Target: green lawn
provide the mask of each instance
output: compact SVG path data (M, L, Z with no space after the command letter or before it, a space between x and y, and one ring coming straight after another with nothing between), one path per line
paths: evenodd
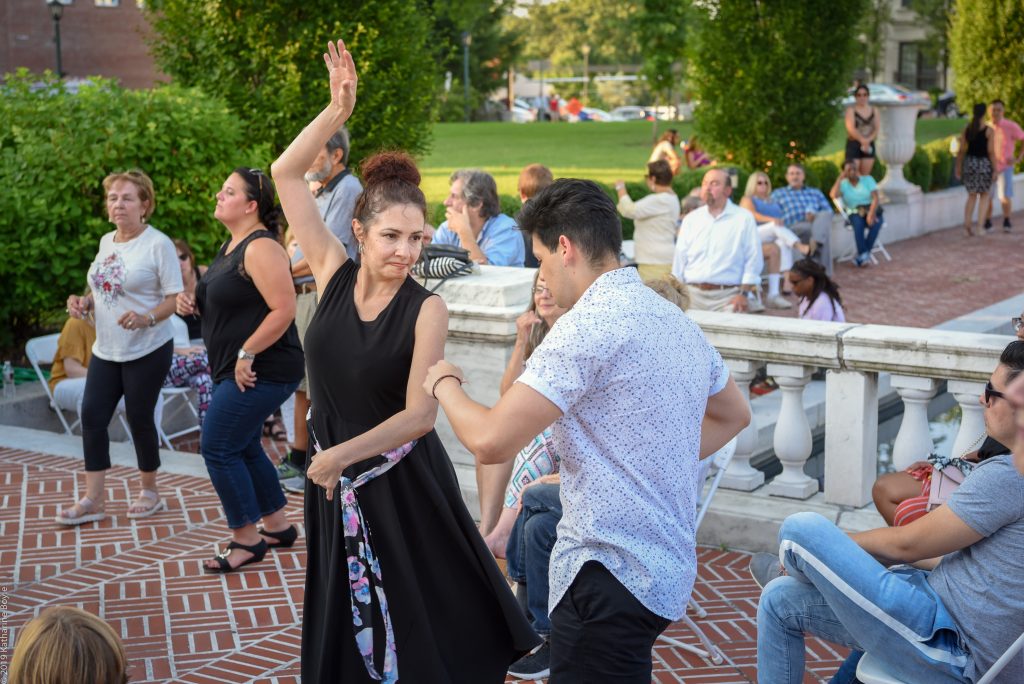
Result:
M582 177L610 183L617 179L640 180L652 143L652 124L648 122L623 122L619 123L541 123L520 125L509 123L443 123L435 125L432 151L421 161L422 187L430 203L442 202L448 193L448 177L453 170L465 167L479 167L494 175L500 193L514 195L519 171L529 163L542 163L551 168L556 177ZM924 119L918 121L917 142L921 144L959 132L965 124L964 120ZM821 154L828 154L842 149L846 135L839 120ZM686 138L692 133L692 124L659 122L659 133L673 126Z

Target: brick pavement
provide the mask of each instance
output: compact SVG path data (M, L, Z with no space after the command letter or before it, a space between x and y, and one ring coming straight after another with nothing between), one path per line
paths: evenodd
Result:
M107 519L100 523L67 529L52 522L60 507L75 499L85 485L81 460L0 447L0 585L4 585L15 641L19 629L46 605L76 605L106 619L123 638L130 660L132 682L226 683L231 682L291 683L299 681L299 647L305 553L302 537L293 549L269 553L266 560L231 575L204 575L200 563L228 538L217 498L208 479L163 473L159 482L169 510L145 520L128 520L125 514L135 485L136 470L115 466L107 478ZM668 644L658 644L652 653L656 682L749 683L755 680L757 588L746 573L747 554L703 547L699 551L700 572L694 595L710 615L698 622L724 652L727 661L718 667ZM838 664L842 652L814 640L808 644L808 684L826 681ZM287 516L302 528L300 499L290 496ZM696 642L690 630L676 623L666 634L687 642Z
M966 238L961 227L948 229L885 246L894 260L859 269L849 263L836 264L833 278L839 285L848 321L928 328L1018 294L1024 270L1024 211L1012 216L1015 227L1011 233L1004 233L998 225L991 234ZM773 316L796 317L796 309L771 312Z

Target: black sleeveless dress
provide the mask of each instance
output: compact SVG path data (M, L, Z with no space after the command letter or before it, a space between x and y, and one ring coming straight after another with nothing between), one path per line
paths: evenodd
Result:
M503 683L508 665L541 642L528 624L465 507L453 467L434 429L389 471L355 490L379 565L394 633L400 683ZM418 314L429 292L409 278L374 322L360 320L353 299L358 266L350 260L340 267L324 290L304 340L312 408L310 445L315 438L323 450L362 434L404 409ZM302 680L308 684L372 682L355 639L339 488L329 502L323 489L307 479L305 517L308 552L301 653ZM373 653L377 672L383 672L385 633L378 600L373 600ZM374 457L344 471L349 479L383 463L382 457Z

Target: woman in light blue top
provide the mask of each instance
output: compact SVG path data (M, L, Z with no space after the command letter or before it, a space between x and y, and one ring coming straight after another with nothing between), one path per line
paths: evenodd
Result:
M787 282L787 275L794 262L796 252L802 257L813 256L817 249L817 242L812 240L810 244L801 242L798 236L784 224L782 205L770 199L771 183L767 174L762 171L755 171L749 176L744 192L739 204L753 214L758 225L759 235L763 246L773 243L778 247L780 256L778 269L782 282ZM770 256L766 250L766 261L770 261Z
M841 199L852 226L858 254L853 262L859 267L866 266L870 261L870 254L883 223L880 199L875 180L869 175L860 175L857 165L854 161L848 161L844 164L843 171L834 184L829 195L835 199Z

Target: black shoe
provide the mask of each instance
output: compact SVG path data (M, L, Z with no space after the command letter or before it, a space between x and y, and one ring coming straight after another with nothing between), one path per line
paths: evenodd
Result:
M1004 232L1009 232L1012 230L1012 226L1009 218L1004 218L1002 227Z
M993 229L993 225L990 219L986 219L984 222L983 227L986 232L990 231Z
M521 658L509 667L508 674L521 679L535 680L548 677L550 673L550 643L546 640L537 650Z

